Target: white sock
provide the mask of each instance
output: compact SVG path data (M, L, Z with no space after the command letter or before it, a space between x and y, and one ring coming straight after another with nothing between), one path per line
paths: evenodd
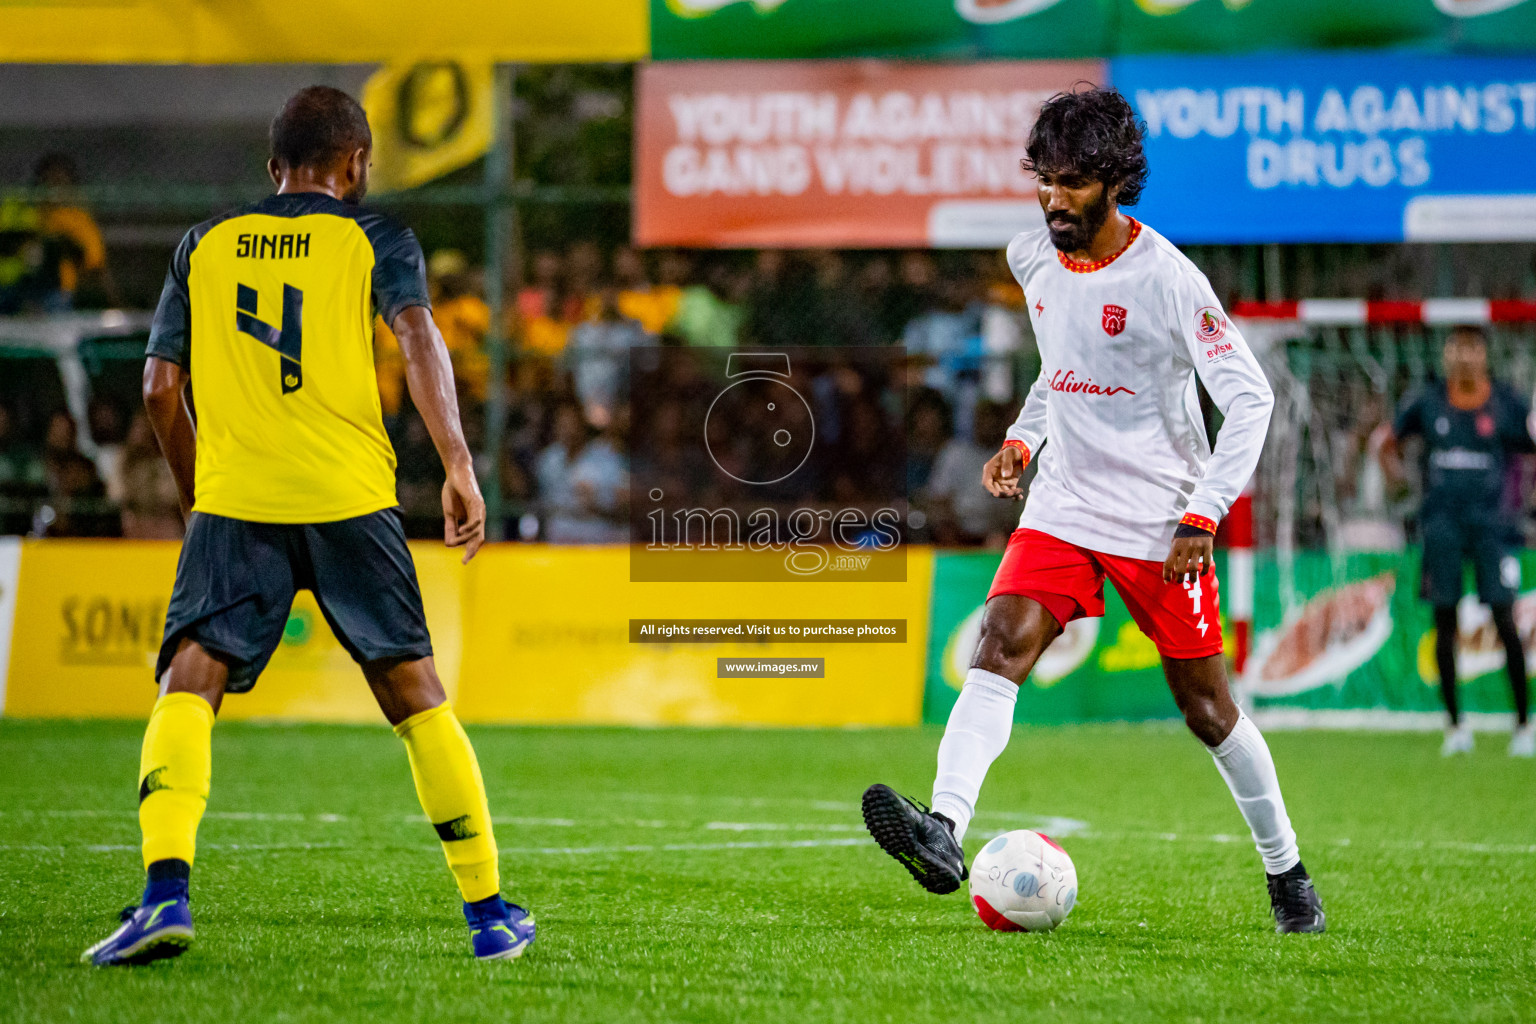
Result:
M1218 746L1208 748L1251 830L1252 836L1269 874L1279 874L1295 866L1300 860L1295 834L1288 817L1271 754L1260 732L1247 716L1240 713L1239 720L1228 737Z
M949 718L938 752L938 766L933 791L932 810L954 820L956 840L964 838L981 785L990 766L1006 747L1011 731L1018 687L1005 677L976 668L971 668Z

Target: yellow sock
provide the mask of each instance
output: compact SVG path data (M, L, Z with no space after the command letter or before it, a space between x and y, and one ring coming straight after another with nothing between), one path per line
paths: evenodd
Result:
M395 732L405 742L420 803L441 839L447 860L465 902L479 901L499 893L498 858L483 781L471 743L447 702L417 714L395 726Z
M142 849L145 866L171 857L193 863L197 828L206 806L211 777L211 736L215 715L208 701L195 694L180 692L163 695L155 704L144 736L139 773L139 817L143 840Z

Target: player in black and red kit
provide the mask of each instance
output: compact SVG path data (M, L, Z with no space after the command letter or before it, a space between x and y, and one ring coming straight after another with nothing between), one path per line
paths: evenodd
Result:
M1423 501L1420 519L1423 597L1433 606L1436 631L1436 657L1442 693L1449 720L1442 751L1446 756L1472 751L1474 737L1459 714L1455 655L1458 604L1463 592L1464 562L1473 562L1478 596L1489 608L1504 650L1518 724L1508 750L1513 756L1536 757L1536 733L1528 718L1528 687L1525 656L1511 610L1520 585L1520 567L1513 553L1519 537L1513 502L1505 500L1509 455L1536 451L1528 423L1531 412L1525 400L1506 384L1492 380L1488 369L1486 339L1480 326L1461 326L1450 332L1443 350L1445 380L1431 385L1405 402L1382 449L1385 470L1400 480L1403 476L1397 441L1414 436L1423 438Z

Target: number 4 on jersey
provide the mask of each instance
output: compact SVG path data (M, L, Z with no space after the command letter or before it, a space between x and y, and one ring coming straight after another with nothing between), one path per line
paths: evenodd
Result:
M236 327L238 331L277 351L280 356L280 385L282 394L287 395L302 388L302 368L301 364L303 291L290 285L284 284L281 326L275 327L258 318L258 294L254 288L239 283L237 287Z

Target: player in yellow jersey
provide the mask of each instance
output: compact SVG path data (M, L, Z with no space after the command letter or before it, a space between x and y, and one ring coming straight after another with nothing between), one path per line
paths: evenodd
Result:
M346 93L318 85L295 94L272 123L269 171L278 192L251 206L193 227L176 251L151 329L144 379L145 404L178 486L188 523L156 672L160 693L147 728L140 761L139 808L147 882L141 906L124 911L123 925L82 957L99 965L138 963L178 955L193 939L188 887L196 834L211 784L211 729L225 693L249 691L280 641L295 591L310 588L337 637L360 666L386 718L405 743L421 804L437 832L462 895L476 957L518 957L534 938L534 918L500 897L497 853L480 770L435 671L419 588L395 497L395 455L383 426L371 354L374 313L392 327L405 357L409 390L443 460L445 541L472 558L484 540L485 509L461 429L449 356L431 315L422 249L411 231L358 204L366 192L372 137L363 109Z

